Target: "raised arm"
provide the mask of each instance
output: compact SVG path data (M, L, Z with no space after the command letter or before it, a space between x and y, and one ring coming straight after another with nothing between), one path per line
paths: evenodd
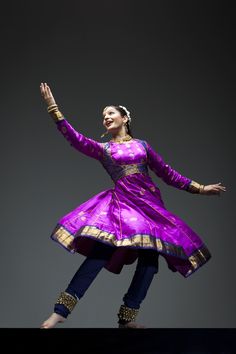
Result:
M70 143L73 147L82 153L88 156L96 159L101 160L103 156L103 144L87 137L80 133L76 131L59 110L51 91L49 86L45 83L41 83L40 87L41 93L48 107L48 112L56 123L58 129L62 134Z

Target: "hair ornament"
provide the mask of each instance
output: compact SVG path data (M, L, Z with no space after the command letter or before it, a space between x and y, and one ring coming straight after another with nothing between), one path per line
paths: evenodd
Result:
M118 106L123 109L125 111L128 118L128 122L130 125L131 121L130 113L127 109L127 108L121 105Z

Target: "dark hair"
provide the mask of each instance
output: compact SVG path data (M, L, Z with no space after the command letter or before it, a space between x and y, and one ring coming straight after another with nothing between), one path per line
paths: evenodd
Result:
M118 111L119 111L122 117L126 115L127 115L126 111L121 107L118 105L109 105L104 108L109 107L113 107ZM127 128L127 133L133 138L132 132L131 130L130 123L128 120L126 124L125 124Z

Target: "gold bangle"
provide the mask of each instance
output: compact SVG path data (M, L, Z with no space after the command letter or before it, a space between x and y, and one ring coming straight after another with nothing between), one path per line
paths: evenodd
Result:
M50 106L52 107L48 107L47 110L49 112L53 109L58 109L58 106Z
M58 106L55 106L47 109L48 113L50 113L50 111L54 110L58 110Z
M58 110L58 106L54 107L53 107L49 109L48 108L48 113L52 112L50 111Z
M59 105L55 104L52 104L48 106L47 109L49 109L53 107L57 107Z

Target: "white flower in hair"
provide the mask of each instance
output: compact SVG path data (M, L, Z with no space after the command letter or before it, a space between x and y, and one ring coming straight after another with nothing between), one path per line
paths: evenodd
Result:
M119 107L120 107L125 111L128 118L129 124L131 121L130 112L128 111L126 107L119 105Z

